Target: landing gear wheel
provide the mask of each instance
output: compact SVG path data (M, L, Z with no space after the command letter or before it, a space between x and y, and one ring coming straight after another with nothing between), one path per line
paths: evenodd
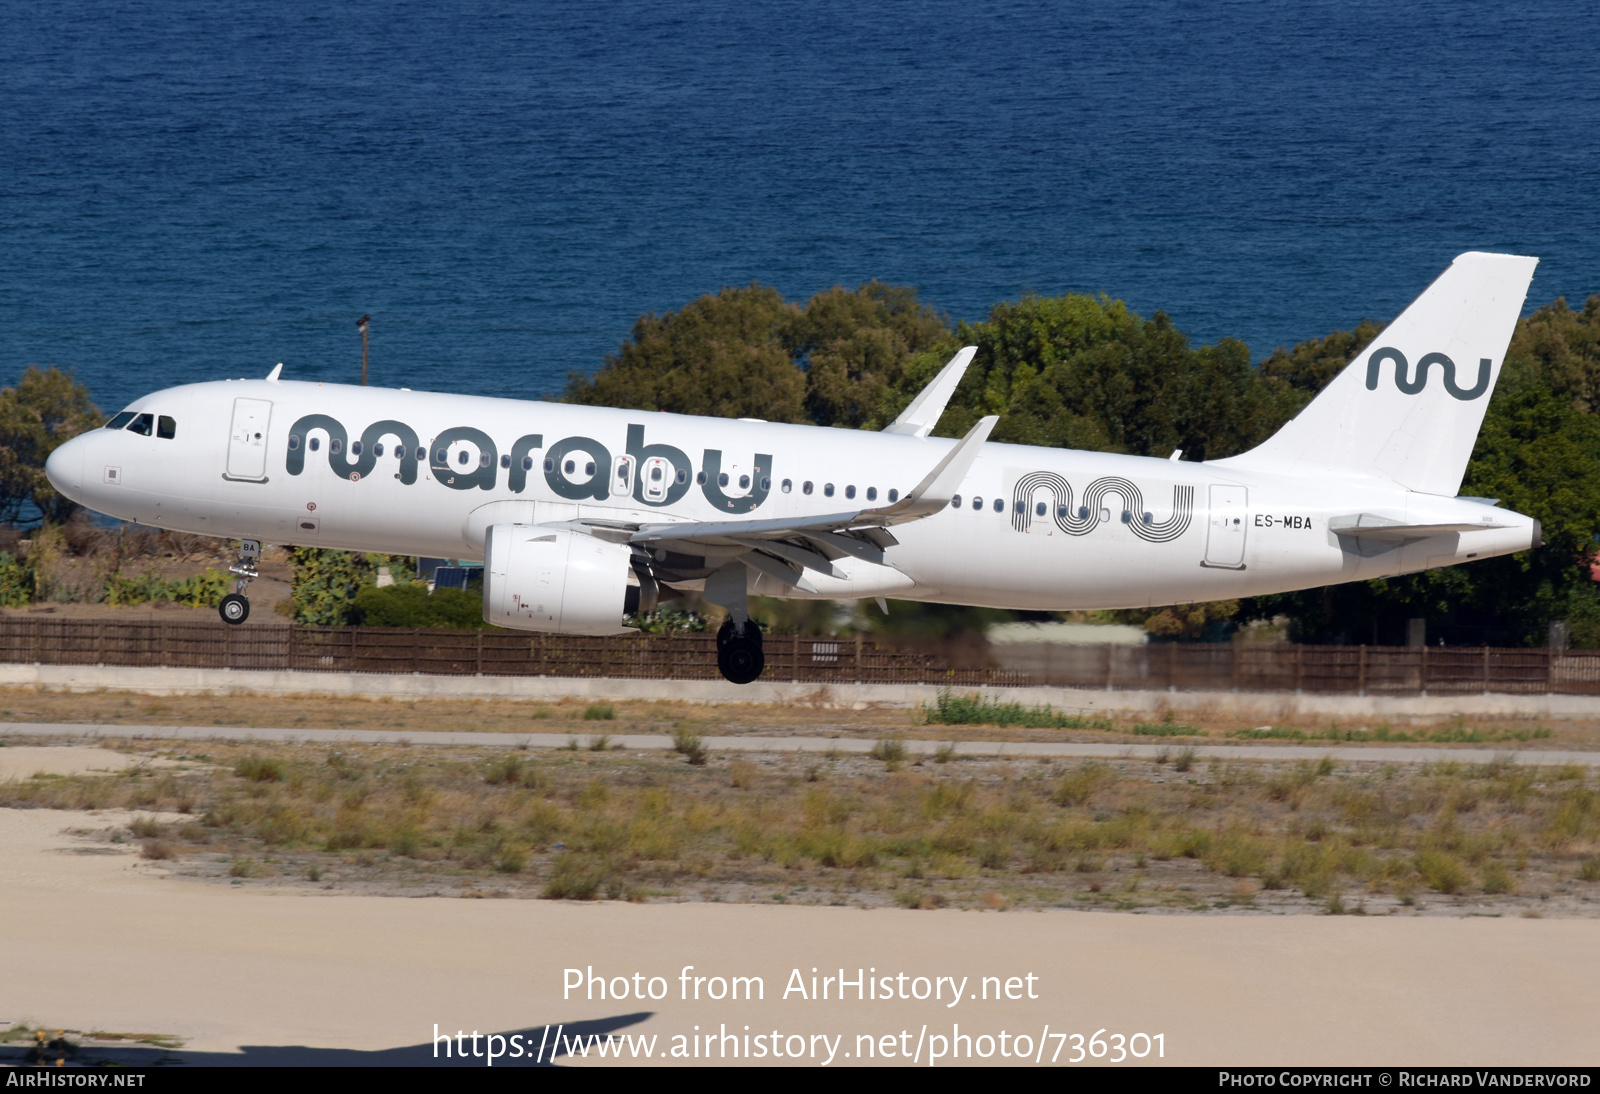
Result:
M736 632L733 622L729 619L718 632L718 667L723 676L732 683L743 685L755 681L764 671L764 654L760 627L753 621L747 621L742 632Z
M219 605L219 613L223 621L229 624L236 625L244 623L249 616L250 608L248 598L235 593L224 597Z
M741 685L754 682L764 671L764 652L759 642L736 636L718 654L719 669L724 677L732 683Z

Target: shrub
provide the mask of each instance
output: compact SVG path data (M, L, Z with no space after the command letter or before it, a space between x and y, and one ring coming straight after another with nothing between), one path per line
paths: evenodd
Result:
M673 733L673 747L674 751L685 756L690 764L696 766L705 766L709 757L709 751L705 748L701 738L686 728L680 727Z
M583 720L615 720L614 706L609 703L594 703L587 706L583 715Z
M474 629L484 626L482 596L479 591L448 588L437 589L430 595L425 585L405 583L381 587L365 586L355 594L350 614L354 622L368 626Z
M235 767L235 774L254 782L282 782L286 774L282 760L255 755L249 755L240 760Z
M874 743L870 753L871 757L887 764L899 764L905 760L907 753L904 743L897 739L880 739Z

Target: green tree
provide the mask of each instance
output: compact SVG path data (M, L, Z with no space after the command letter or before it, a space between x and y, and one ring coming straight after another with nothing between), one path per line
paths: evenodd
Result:
M778 333L795 312L775 289L754 284L701 297L677 312L645 315L635 322L632 335L590 380L576 374L570 376L565 398L572 403L727 417L753 417L782 422L804 422L805 380Z
M88 389L74 381L71 375L53 367L45 370L29 365L15 386L0 391L0 522L11 523L37 515L47 522L63 523L78 506L54 490L45 474L45 461L62 443L102 423L102 415L92 402Z
M376 585L379 567L388 566L392 573L404 574L412 567L410 557L301 547L293 547L290 552L293 576L290 610L294 622L311 625L336 626L354 622L358 619L356 598L363 589Z
M940 365L955 350L947 323L933 309L921 303L914 289L872 281L853 291L838 287L816 294L782 327L782 338L795 363L805 371L807 416L816 424L878 429L888 424L910 398L899 402L891 398L892 389L901 382L912 359L936 346L944 348L943 356L934 355Z
M977 356L937 430L942 435L958 436L985 414L1002 415L993 438L1016 443L1164 456L1181 447L1190 459L1216 458L1246 450L1263 440L1287 417L1286 406L1251 365L1246 346L1232 338L1196 349L1163 312L1144 320L1119 300L1071 294L1058 297L1033 296L995 306L983 323L960 325L959 342L978 346Z

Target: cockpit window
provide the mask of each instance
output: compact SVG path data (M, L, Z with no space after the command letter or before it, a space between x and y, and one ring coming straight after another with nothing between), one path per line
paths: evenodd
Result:
M125 411L116 415L105 424L104 428L119 430L125 428L130 421L136 416L135 412Z
M126 428L131 431L147 437L151 435L154 429L154 414L144 413L136 416Z
M161 414L158 419L157 436L164 439L171 439L175 438L176 432L175 418Z

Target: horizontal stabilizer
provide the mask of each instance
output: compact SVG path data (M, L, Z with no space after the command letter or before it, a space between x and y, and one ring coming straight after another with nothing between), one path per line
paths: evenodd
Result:
M1391 543L1410 542L1445 534L1502 529L1511 525L1494 522L1409 524L1370 514L1354 514L1330 519L1328 528L1337 535Z

